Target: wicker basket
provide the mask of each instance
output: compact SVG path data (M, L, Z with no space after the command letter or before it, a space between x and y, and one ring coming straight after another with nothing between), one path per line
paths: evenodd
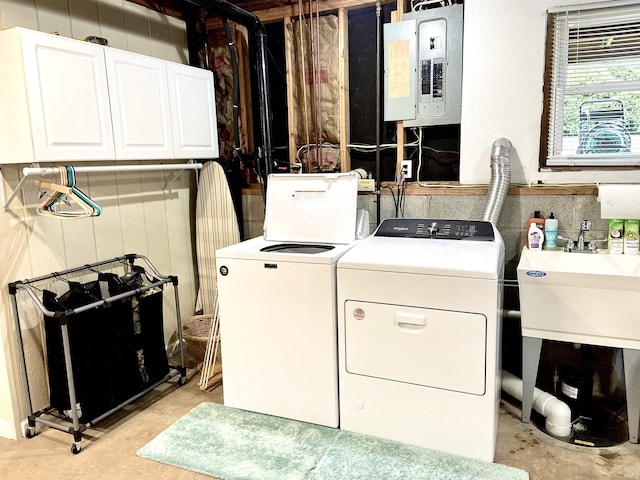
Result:
M210 313L205 315L196 315L188 318L182 322L182 335L188 350L197 362L202 362L204 359L211 329L213 317ZM215 362L220 363L220 348L218 348L218 357Z

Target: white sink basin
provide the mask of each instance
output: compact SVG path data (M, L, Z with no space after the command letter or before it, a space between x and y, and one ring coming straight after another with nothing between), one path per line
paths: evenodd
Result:
M640 255L610 255L606 253L566 253L561 250L534 251L524 248L517 270L519 285L522 321L522 332L524 336L599 345L640 349L640 318L638 312L638 304L640 300Z

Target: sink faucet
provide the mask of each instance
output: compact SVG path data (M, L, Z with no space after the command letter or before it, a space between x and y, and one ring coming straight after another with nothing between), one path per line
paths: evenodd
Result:
M584 251L585 249L585 233L589 231L591 227L591 222L588 220L583 220L581 223L581 227L579 233L577 244L577 250L580 251Z
M590 231L591 223L589 220L582 220L577 242L570 238L569 238L558 235L558 240L562 240L566 242L564 249L565 252L580 252L597 253L597 243L607 241L607 238L597 239L591 239L588 243L585 238L585 234Z

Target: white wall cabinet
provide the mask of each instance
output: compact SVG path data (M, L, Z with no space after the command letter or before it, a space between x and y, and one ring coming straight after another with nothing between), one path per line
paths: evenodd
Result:
M1 77L0 102L3 106L0 112L0 163L22 163L82 160L120 160L190 158L216 158L218 153L215 100L212 72L147 56L21 28L11 28L0 32L0 53Z
M166 61L120 50L105 49L106 68L111 106L116 159L146 159L173 158L173 152Z
M215 104L215 91L211 71L171 62L167 62L167 72L169 80L169 96L171 112L174 152L175 158L197 158L210 156L213 150L218 157L218 142L216 113L215 108L209 107Z
M16 163L42 161L114 159L115 153L103 49L99 46L62 37L17 28L0 31L1 98L0 125L0 163Z

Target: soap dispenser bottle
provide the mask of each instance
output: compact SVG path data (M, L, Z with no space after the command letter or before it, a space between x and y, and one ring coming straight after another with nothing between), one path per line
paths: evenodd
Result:
M539 211L535 211L533 218L528 219L526 246L530 249L541 250L543 245L544 237L544 233L545 220L541 216ZM534 232L537 240L539 236L539 242L536 242L537 247L533 249L531 244L532 232L532 227L535 227L536 231Z
M557 248L558 221L554 216L553 212L551 212L549 218L545 219L544 238L544 248Z
M535 222L532 222L529 227L527 234L527 245L530 250L542 250L544 239L544 235L543 230L540 229Z

